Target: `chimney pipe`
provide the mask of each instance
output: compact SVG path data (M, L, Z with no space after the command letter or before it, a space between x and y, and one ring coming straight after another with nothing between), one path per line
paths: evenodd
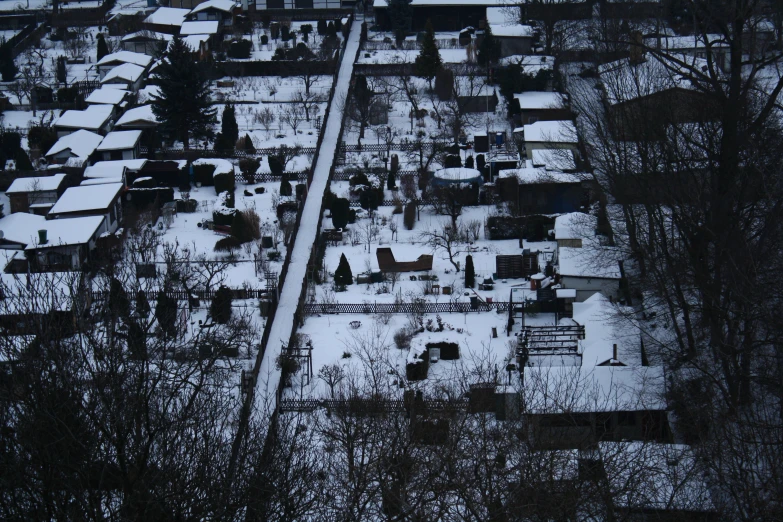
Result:
M39 245L42 245L47 243L48 242L47 237L47 230L43 229L39 230L38 231L39 241Z
M613 344L613 359L616 361L618 361L618 349L617 344Z

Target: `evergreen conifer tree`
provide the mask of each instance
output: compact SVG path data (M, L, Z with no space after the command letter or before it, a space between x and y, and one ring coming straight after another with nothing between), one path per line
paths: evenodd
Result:
M280 194L282 196L291 196L293 191L292 187L285 174L281 177Z
M138 290L136 298L136 312L140 317L145 318L148 316L151 310L150 305L148 299L144 290Z
M425 35L421 47L420 52L415 61L415 75L428 81L430 90L432 90L432 82L436 75L442 64L442 60L438 48L436 44L434 30L430 19L428 19L425 28Z
M107 45L103 34L99 33L97 36L97 61L99 61L105 56L109 54L108 46Z
M239 137L239 131L235 113L235 107L229 103L225 105L222 116L221 127L221 131L227 143L231 144L231 149L233 149Z
M244 150L250 152L255 152L255 147L251 138L247 132L244 138Z
M166 295L165 291L159 292L155 310L155 316L162 331L169 335L173 335L176 330L177 301Z
M18 68L15 63L11 50L11 46L7 45L3 45L0 49L0 73L4 82L9 82L13 80L18 72Z
M481 44L479 46L477 56L477 60L480 65L489 65L498 61L501 53L500 47L500 43L494 36L489 25L487 24Z
M404 40L411 26L412 15L411 0L389 0L387 10L395 37L395 39L398 45Z
M210 307L210 313L214 321L220 324L226 324L230 320L232 313L232 294L230 289L222 285L217 291Z
M336 272L335 270L334 278L335 284L341 287L353 284L352 272L349 264L345 254L342 254Z
M62 84L67 84L67 76L66 59L63 55L57 58L56 75L57 81Z
M185 150L189 150L190 136L197 138L211 136L216 110L211 106L210 89L210 82L203 64L199 62L193 62L190 48L181 38L174 38L168 54L168 61L162 63L156 70L158 77L159 94L152 94L152 111L161 122L160 126L163 131L183 142Z
M475 284L475 273L472 255L467 255L466 257L464 274L465 272L465 288L473 288Z

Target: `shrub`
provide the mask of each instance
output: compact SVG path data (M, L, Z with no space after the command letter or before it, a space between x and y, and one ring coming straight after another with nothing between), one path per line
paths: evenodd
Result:
M413 230L415 225L416 215L416 205L412 202L408 202L405 206L404 210L403 219L403 224L407 230Z
M228 192L233 195L235 188L235 181L233 173L221 173L213 177L214 186L215 188L216 194L220 194L222 192Z
M353 284L352 272L349 264L345 254L341 254L341 256L336 272L335 270L334 278L335 284L341 286L345 286Z
M279 191L281 196L291 196L293 192L292 186L285 175L281 180L280 189Z
M467 255L465 263L465 288L473 288L475 284L475 273L473 260L472 255Z
M28 142L31 149L36 148L40 150L43 153L47 152L58 140L56 132L53 127L33 126L28 130Z
M71 103L75 102L78 95L78 89L75 87L61 87L57 92L58 101L65 103Z
M470 168L473 169L474 167L474 159L472 155L471 155L466 158L465 165L466 168Z
M142 290L138 290L136 298L136 312L140 317L145 318L150 314L151 308L145 292Z
M334 228L344 229L348 225L350 206L348 199L344 198L335 198L332 203L331 207L332 221Z
M478 154L476 157L476 168L482 172L486 164L485 158L485 154Z
M379 205L382 200L382 191L379 197L379 191L370 187L360 192L360 204L361 208L365 210L372 211L377 210Z
M231 42L228 49L227 54L229 57L237 59L245 59L250 58L252 47L252 42L245 39L240 40Z
M394 201L394 205L393 209L392 214L402 214L403 212L403 203L400 199L395 199Z
M260 161L256 158L244 158L239 161L239 167L247 183L253 183L255 179L255 174L260 166Z
M268 45L269 41L269 37L265 34L264 33L261 37L261 44L264 45Z
M404 328L399 330L393 335L393 339L395 344L398 349L402 350L410 348L410 344L413 337L413 333L407 328Z
M448 154L445 159L445 168L457 168L462 166L461 159L459 155L455 154Z
M256 187L253 191L257 194L264 194L265 192L265 187Z
M216 242L214 249L215 252L232 252L240 248L242 243L236 238L232 236L228 236L220 239Z
M217 291L210 307L210 314L215 321L220 324L225 324L230 320L232 312L232 293L230 289L222 285Z
M391 190L395 188L396 188L396 175L395 170L390 170L387 177L387 189Z
M231 229L232 236L237 239L240 243L246 243L251 241L260 239L260 218L254 210L247 209L235 214L232 222Z
M251 138L247 132L244 138L240 138L238 148L239 148L248 152L255 152L255 147Z
M275 176L282 176L284 172L284 166L280 160L275 156L270 155L268 158L268 162L271 173Z
M159 292L155 310L155 316L162 331L172 336L176 331L176 326L177 304L176 300L166 295L166 292Z
M371 186L371 183L365 173L358 173L353 175L349 179L349 186L354 187L362 185L365 186Z
M214 183L213 175L216 168L215 165L209 164L201 164L197 165L193 165L193 173L195 182L200 182L204 186L212 186Z
M109 298L108 303L110 311L115 315L121 317L128 317L130 314L130 301L124 288L122 283L116 278L112 277L110 281L109 292Z
M350 209L348 213L348 222L349 224L353 224L355 223L357 218L357 214L355 209Z
M280 260L281 256L281 255L280 251L276 250L271 250L266 253L267 260L272 261L276 261Z
M322 36L326 34L327 30L327 23L324 19L320 19L317 23L317 33Z

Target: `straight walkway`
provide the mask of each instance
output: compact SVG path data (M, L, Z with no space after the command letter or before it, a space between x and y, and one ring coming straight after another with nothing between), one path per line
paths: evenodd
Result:
M284 285L281 289L278 307L276 311L264 357L260 368L255 391L255 402L257 407L270 413L275 407L275 395L280 377L275 361L281 351L282 344L288 342L293 327L299 299L306 273L307 266L313 246L317 237L317 230L324 193L328 187L329 175L338 146L337 142L343 118L343 112L350 84L354 63L359 46L362 19L357 18L352 25L348 41L340 66L334 95L326 124L322 131L325 133L314 171L313 181L310 185Z

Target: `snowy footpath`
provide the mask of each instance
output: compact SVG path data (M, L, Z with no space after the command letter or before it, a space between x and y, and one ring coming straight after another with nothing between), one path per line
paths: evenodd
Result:
M259 372L255 393L255 401L257 409L270 413L275 409L275 394L280 378L280 372L276 367L275 361L280 353L282 344L288 342L291 333L309 258L318 233L317 229L323 196L328 186L330 172L335 156L345 103L350 85L353 67L359 46L362 19L358 19L353 22L345 51L342 59L329 115L323 132L325 133L314 170L313 180L306 199L285 282L281 289L279 303L271 328L269 340Z

